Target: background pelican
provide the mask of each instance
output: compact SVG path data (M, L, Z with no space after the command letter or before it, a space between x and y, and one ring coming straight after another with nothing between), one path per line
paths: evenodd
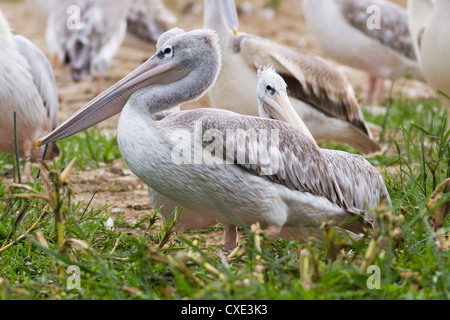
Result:
M414 51L413 42L408 29L408 23L406 11L401 7L393 3L382 0L303 0L303 9L308 27L316 42L326 55L340 63L366 71L370 76L370 86L364 101L366 105L375 102L382 92L384 78L396 79L409 76L415 79L423 80L423 76ZM380 25L368 28L369 19L376 11L368 11L371 7L381 11L379 15Z
M417 52L426 81L436 92L441 91L450 98L450 22L448 15L450 11L450 1L446 0L437 0L436 2L431 0L410 0L408 3L408 11L411 33L413 34ZM450 116L450 99L448 98L443 98L447 106L447 112ZM446 128L450 128L449 121Z
M13 36L8 23L2 12L0 12L0 73L1 77L0 92L0 110L2 114L0 118L0 150L8 153L14 150L14 111L17 111L17 133L19 153L20 157L26 157L30 160L42 159L43 151L33 148L34 141L44 133L54 129L58 124L58 110L59 106L57 88L52 70L49 61L39 49L27 39L19 35ZM51 159L58 155L59 151L55 143L51 143L47 153L47 159ZM27 161L24 173L25 178L30 175L29 161Z
M159 51L143 65L82 108L54 131L37 142L37 146L61 139L86 129L122 111L118 127L118 143L123 157L132 171L153 190L190 209L216 219L225 225L246 226L259 222L267 231L268 238L272 239L278 235L282 227L314 226L323 220L331 220L354 233L360 233L367 225L364 219L348 205L329 169L329 164L314 142L289 124L283 122L242 115L220 109L200 109L181 112L163 112L181 104L200 98L214 83L220 71L220 52L217 34L210 30L197 30L176 35L167 40ZM224 159L235 155L236 146L242 139L227 140L227 134L219 148L233 144L233 148L222 154L210 153L208 160L198 163L174 161L175 150L183 150L183 156L190 157L192 153L185 150L198 150L207 156L211 141L205 141L205 135L212 132L224 135L228 130L243 131L259 129L273 130L280 134L278 149L275 145L270 150L279 167L275 168L271 162L267 168L260 162L240 164L236 162L224 163ZM248 152L257 152L259 146L256 139L248 138ZM226 249L232 248L236 243L226 243ZM272 172L264 174L264 170L277 169ZM200 137L195 133L200 129Z
M52 63L58 60L63 62L69 67L72 79L76 82L92 75L98 79L97 93L100 92L100 76L108 69L112 59L123 42L126 32L128 11L131 2L126 0L59 0L53 2L47 28L47 43L52 56Z
M257 83L256 72L260 65L272 64L287 83L292 104L317 141L330 140L346 143L365 154L377 152L381 150L380 146L372 139L372 135L364 119L356 99L351 85L346 78L329 63L317 56L252 35L239 33L235 37L230 25L237 29L237 16L233 0L205 0L204 17L204 27L215 30L219 34L223 60L223 66L216 85L210 90L209 95L212 105L243 114L258 115L258 107L254 92Z
M46 0L51 3L47 29L47 43L52 56L52 63L54 67L57 61L63 61L69 67L73 81L79 81L90 76L97 78L97 88L95 95L101 92L101 78L104 72L109 68L111 61L124 41L127 31L145 41L155 42L161 34L167 30L167 26L176 22L176 17L164 7L162 0L68 0ZM80 24L76 24L78 17Z
M127 16L127 31L146 41L156 43L161 34L167 31L169 25L174 25L177 21L176 16L165 7L162 0L133 0Z

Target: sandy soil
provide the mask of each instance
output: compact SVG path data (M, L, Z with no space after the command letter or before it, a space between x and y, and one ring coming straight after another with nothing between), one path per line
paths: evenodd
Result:
M80 201L84 206L88 203L95 191L98 191L92 203L92 208L99 208L105 205L112 205L107 212L113 216L124 215L126 220L132 223L138 221L153 208L147 197L146 186L127 169L123 165L123 161L118 161L112 165L94 171L86 172L77 171L73 173L71 180L72 187L75 193L75 201ZM245 1L251 3L252 10L249 14L240 17L240 31L256 34L275 40L283 44L301 48L322 55L320 49L316 47L312 38L308 33L304 20L301 7L301 0L282 0L279 9L275 12L263 7L270 1L264 0L241 1L236 0L238 7L243 7ZM156 46L138 40L129 35L114 59L102 85L104 89L115 83L136 68L144 61L154 54ZM8 19L15 33L21 34L27 37L37 45L44 53L48 55L45 37L45 20L31 12L24 2L0 2L0 8ZM55 71L61 100L60 111L60 121L64 120L93 97L93 90L95 83L91 81L83 81L79 83L73 83L66 68L58 66ZM202 27L202 1L182 0L166 0L166 4L177 16L179 21L175 26L190 30ZM358 96L362 97L367 87L367 75L362 72L337 64L351 81ZM406 81L396 88L395 93L414 97L429 94L429 90L422 84L414 81ZM100 125L114 133L117 123L118 115ZM209 106L208 98L204 98L186 107ZM215 244L223 233L213 236ZM400 4L405 5L406 0L397 0ZM385 87L389 86L388 80Z

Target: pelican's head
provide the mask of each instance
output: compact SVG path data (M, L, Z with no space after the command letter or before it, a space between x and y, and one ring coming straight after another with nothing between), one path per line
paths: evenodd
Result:
M151 110L156 112L171 108L175 106L201 97L215 82L219 73L221 64L220 49L217 35L213 30L203 29L187 32L177 28L177 32L168 30L169 34L162 35L163 42L159 42L156 54L129 75L88 103L47 136L37 141L36 147L60 140L84 130L109 118L121 112L131 96L146 94L158 102L147 106Z
M305 134L314 140L313 136L293 107L289 99L287 92L287 86L283 78L277 74L273 67L269 66L270 67L261 67L258 72L257 96L258 98L258 109L260 117L272 119L287 122L299 129Z

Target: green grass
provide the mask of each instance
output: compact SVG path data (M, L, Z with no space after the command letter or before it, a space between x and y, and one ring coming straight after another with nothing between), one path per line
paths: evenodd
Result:
M450 299L450 256L436 245L426 204L435 187L449 175L449 156L448 135L444 131L446 116L445 108L437 101L405 101L394 102L389 108L387 116L364 113L367 119L383 128L382 136L389 149L382 154L368 159L385 174L385 180L393 202L392 216L386 208L378 213L379 227L359 242L340 238L327 224L321 228L327 240L322 243L300 241L288 242L278 239L273 243L259 242L258 231L242 229L246 236L241 241L241 251L234 257L226 259L218 246L205 246L205 232L218 232L218 227L173 236L171 227L159 228L157 213L147 212L142 220L131 226L120 218L116 219L114 231L106 229L105 223L111 213L109 206L95 210L72 202L70 184L59 181L59 173L75 155L78 159L75 169L90 170L120 158L115 138L98 129L60 142L63 154L54 167L44 170L42 180L28 189L9 189L4 185L0 185L0 247L24 234L47 209L47 214L29 236L0 253L0 299L226 299ZM81 271L80 289L69 289L67 267L76 265ZM378 265L380 272L380 289L369 289L367 282L372 273L367 273L367 266ZM0 155L0 170L11 170L13 158L8 155ZM63 217L63 242L56 237L58 214ZM147 229L137 235L121 233L120 227ZM354 151L345 146L328 143L324 146ZM449 225L448 218L444 226L448 233ZM31 194L36 195L34 199L26 198Z
M66 166L75 158L77 159L76 168L85 171L99 168L107 165L118 159L122 158L117 144L117 140L115 134L110 133L106 130L95 127L84 132L58 142L61 153L60 157L56 161L57 165L62 168ZM1 176L13 177L16 172L15 167L15 155L0 153L0 172ZM39 165L32 165L31 172L32 176L36 177L39 169ZM22 159L21 163L22 173L24 166L24 162Z

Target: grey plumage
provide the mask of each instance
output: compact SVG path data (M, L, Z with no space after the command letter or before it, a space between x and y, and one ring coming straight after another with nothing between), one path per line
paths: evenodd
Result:
M0 107L2 114L0 121L0 130L2 138L0 142L0 150L9 153L14 145L14 110L17 115L17 135L19 150L19 155L23 158L27 157L33 161L42 159L43 150L35 150L34 145L35 140L44 133L55 128L58 123L58 110L59 106L57 85L49 61L41 51L29 40L19 35L12 35L8 23L0 11L0 77L2 81L0 88ZM60 153L55 144L50 144L46 159L52 159ZM29 166L27 162L25 171L28 175Z
M60 0L54 1L48 21L47 34L47 41L50 51L58 56L60 61L64 61L69 67L73 80L78 81L91 75L98 76L108 69L112 58L124 40L127 25L126 20L130 4L128 0ZM77 21L77 14L70 16L67 9L72 6L78 6L81 20Z
M400 53L411 60L417 60L411 35L408 28L408 20L406 11L397 5L386 1L366 0L362 1L356 0L337 0L341 3L340 8L344 17L347 19L350 24L368 36L374 39ZM368 16L367 9L371 6L375 6L380 9L380 28L367 28Z

